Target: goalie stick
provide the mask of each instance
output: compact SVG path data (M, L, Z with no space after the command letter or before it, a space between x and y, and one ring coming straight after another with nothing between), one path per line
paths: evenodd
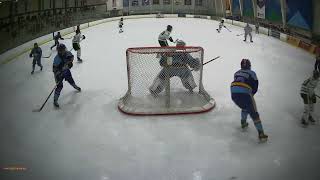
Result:
M202 64L203 66L215 60L220 58L220 56L218 56ZM190 70L193 71L195 69Z

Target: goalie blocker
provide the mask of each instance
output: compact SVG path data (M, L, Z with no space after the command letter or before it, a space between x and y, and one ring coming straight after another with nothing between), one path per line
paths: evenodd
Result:
M127 49L127 62L128 84L128 92L119 101L118 107L121 112L132 115L159 115L182 114L188 114L206 112L214 108L215 104L214 100L206 91L202 83L203 67L203 56L204 52L201 47L186 47L149 47L131 48ZM157 54L161 54L160 60L156 58Z

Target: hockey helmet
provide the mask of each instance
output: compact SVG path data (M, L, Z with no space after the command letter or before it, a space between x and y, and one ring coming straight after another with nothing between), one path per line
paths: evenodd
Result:
M224 20L222 18L221 22L224 23Z
M66 46L63 44L59 44L56 49L57 49L58 53L60 54L64 54L64 53L66 50Z
M251 63L249 59L242 59L241 64L241 69L251 69Z
M170 25L167 26L167 31L171 32L172 30L172 26Z

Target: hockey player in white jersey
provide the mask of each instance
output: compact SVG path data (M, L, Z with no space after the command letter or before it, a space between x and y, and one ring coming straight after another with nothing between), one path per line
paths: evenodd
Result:
M170 25L168 25L166 30L160 33L158 37L158 41L161 47L169 46L167 40L172 41L170 42L174 42L171 36L170 35L172 31L172 26Z
M153 83L150 87L149 90L151 94L155 96L163 91L165 84L166 77L171 78L175 76L179 77L180 78L183 85L183 86L191 92L193 92L193 89L197 86L195 82L191 71L189 67L196 71L200 70L201 66L200 61L198 58L193 58L190 54L183 51L177 50L178 51L163 54L160 60L160 64L163 68L157 76ZM177 47L181 47L185 46L185 42L181 41L183 40L178 40L177 43Z
M119 33L122 33L123 31L123 18L121 18L118 25L119 29Z
M81 49L80 44L81 40L85 39L85 37L83 34L82 36L79 29L76 30L76 36L75 34L72 40L73 45L73 49L77 52L77 60L80 62L84 61L81 58Z
M252 38L252 34L251 34L253 30L252 29L249 25L248 22L244 28L244 33L245 31L244 35L245 39L243 40L246 42L248 34L250 38L250 42L253 42Z
M312 77L311 77L304 81L301 87L301 89L300 94L303 100L304 104L304 111L301 122L303 126L307 126L308 124L308 119L311 123L315 123L315 120L313 115L314 109L314 105L316 102L316 96L314 90L317 86L319 77L319 72L315 70L313 73Z
M222 28L223 27L227 28L226 27L224 24L224 21L223 18L219 24L219 28L217 29L216 29L218 33L220 33Z

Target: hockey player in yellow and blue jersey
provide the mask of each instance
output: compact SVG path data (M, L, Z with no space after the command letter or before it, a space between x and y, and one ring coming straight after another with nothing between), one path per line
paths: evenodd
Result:
M264 132L261 120L255 104L254 96L258 90L259 81L258 80L255 72L251 70L251 62L247 59L243 59L241 62L241 69L234 74L234 80L231 85L231 89L232 99L237 106L242 109L241 114L241 125L243 129L247 128L248 126L247 120L247 116L250 115L254 122L254 124L258 132L259 136L258 136L261 141L264 141L268 139L268 137Z

